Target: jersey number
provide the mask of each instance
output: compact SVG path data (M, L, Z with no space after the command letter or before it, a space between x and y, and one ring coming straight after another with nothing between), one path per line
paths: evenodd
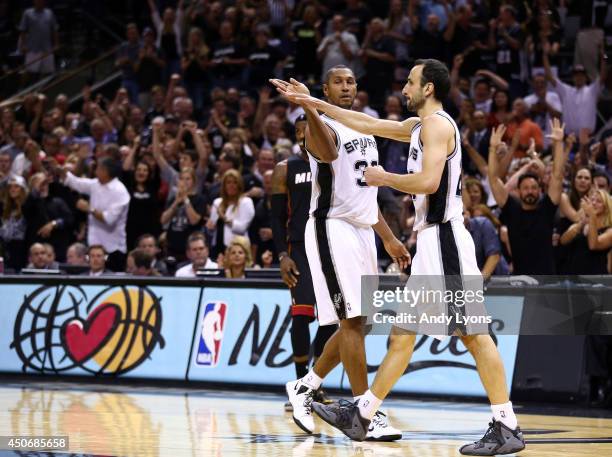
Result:
M361 187L366 187L368 186L364 178L364 172L366 167L371 166L373 167L378 165L378 162L374 160L369 164L364 160L360 160L354 163L354 167L355 171L359 172L360 176L356 180L357 184Z

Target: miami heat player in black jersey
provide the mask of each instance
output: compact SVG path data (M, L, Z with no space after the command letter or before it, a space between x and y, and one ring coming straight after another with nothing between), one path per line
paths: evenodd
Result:
M275 243L279 258L283 280L289 286L292 299L292 319L291 338L297 377L302 378L307 374L309 369L310 335L309 325L315 318L315 295L309 266L304 245L304 234L309 215L312 183L311 170L307 153L303 148L306 123L306 118L302 114L295 122L296 138L301 150L299 155L295 155L277 164L274 171L272 188L272 226ZM314 342L314 354L315 360L322 353L324 345L336 329L335 325L319 327ZM320 390L316 396L320 401L328 402ZM286 403L286 409L291 410L291 403Z

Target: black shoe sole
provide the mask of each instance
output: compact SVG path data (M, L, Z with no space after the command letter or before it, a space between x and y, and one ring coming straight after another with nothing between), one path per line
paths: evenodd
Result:
M350 436L343 430L339 428L334 424L321 415L315 410L317 409L313 407L312 409L313 409L319 418L320 418L325 422L337 430L341 431L344 435L353 441L355 441L360 442L365 441L365 435L364 438L360 440Z
M310 435L313 433L313 432L307 429L296 417L292 415L292 417L296 425L303 431Z
M390 442L397 441L402 439L402 434L399 434L395 435L389 435L377 438L367 438L363 441L374 442Z

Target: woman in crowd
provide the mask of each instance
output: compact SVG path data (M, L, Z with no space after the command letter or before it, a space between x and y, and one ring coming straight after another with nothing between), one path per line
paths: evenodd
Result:
M35 223L34 219L38 219L43 210L42 206L35 209L34 200L28 197L28 189L25 180L22 176L13 176L8 181L7 186L0 210L1 219L0 232L0 239L3 249L4 265L6 269L11 269L18 272L27 265L27 256L30 245L34 240L32 234Z
M211 214L207 224L207 229L214 232L212 247L212 257L215 258L219 253L223 253L230 242L236 235L243 236L248 238L248 229L255 213L253 202L250 197L244 196L244 185L242 177L237 170L231 169L225 172L221 180L221 185L220 196L214 200L211 210Z
M491 112L489 115L488 123L490 128L496 127L501 124L506 124L509 120L511 112L510 100L509 93L502 89L497 89L492 98L493 102L491 106Z
M560 243L568 246L567 273L589 275L608 274L608 258L609 252L612 247L612 199L609 194L601 190L595 190L590 197L584 197L581 202L581 206L584 216L570 226L561 236Z
M229 244L225 252L224 260L225 276L227 278L241 279L245 278L245 269L250 268L253 264L251 254L251 249L249 240L245 237L241 236L235 236Z
M562 193L560 203L560 211L562 216L572 222L576 222L581 218L579 213L581 206L581 202L583 198L589 194L592 186L592 174L590 168L586 167L582 167L577 170L572 179L569 193Z
M160 218L159 211L160 205L159 192L160 184L159 179L155 179L151 167L147 162L139 161L136 165L134 171L125 175L123 181L131 196L126 227L127 243L129 250L133 249L138 238L145 233L150 233L157 237L161 232Z
M181 170L174 198L170 198L172 202L168 207L161 215L161 224L167 227L166 233L167 255L174 258L178 262L185 260L186 243L189 235L201 228L202 219L205 215L206 207L206 202L204 197L196 192L196 178L195 171L191 168L186 168Z
M478 179L470 177L465 180L464 185L467 192L464 195L464 204L468 210L480 204L487 205L488 195L482 183Z

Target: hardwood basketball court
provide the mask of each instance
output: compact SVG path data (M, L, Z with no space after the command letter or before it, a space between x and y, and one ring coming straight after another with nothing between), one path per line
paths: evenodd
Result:
M283 411L285 398L281 395L235 391L202 390L154 387L128 387L114 384L110 378L107 385L32 381L28 382L3 381L0 390L0 435L39 436L69 436L69 451L52 454L46 452L19 454L7 449L0 449L0 456L25 455L164 456L281 456L286 457L351 456L355 455L435 457L458 456L458 447L465 442L475 440L481 436L491 416L489 406L482 404L391 399L383 405L394 425L404 431L403 439L395 443L354 443L318 419L318 432L312 436L305 435L294 425L290 414ZM612 418L572 417L568 415L524 414L518 406L517 413L529 447L518 455L545 457L612 456ZM572 413L572 406L568 404L566 414Z

